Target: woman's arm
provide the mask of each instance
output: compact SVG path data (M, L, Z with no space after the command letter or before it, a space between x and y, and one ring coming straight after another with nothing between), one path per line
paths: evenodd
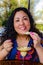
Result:
M43 48L40 44L39 46L36 46L35 48L39 57L40 62L43 63Z
M4 49L3 48L0 52L0 60L4 60L5 56L6 57L9 52L8 52Z
M43 63L43 47L41 45L41 39L37 33L31 32L33 33L30 33L31 38L32 37L34 45L34 47L36 50L39 57L40 62ZM43 43L43 42L42 41L42 43Z

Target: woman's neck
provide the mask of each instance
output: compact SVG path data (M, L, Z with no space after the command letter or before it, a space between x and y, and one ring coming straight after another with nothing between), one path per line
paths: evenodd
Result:
M17 38L18 39L22 41L22 40L26 40L29 39L29 36L25 35L18 35Z
M27 36L23 36L19 35L18 36L16 40L19 47L22 47L20 46L25 47L23 46L28 46L28 43L30 39L31 38Z

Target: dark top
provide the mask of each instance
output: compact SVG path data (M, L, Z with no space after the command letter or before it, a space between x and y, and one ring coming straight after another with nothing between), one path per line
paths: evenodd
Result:
M25 57L24 56L24 60L35 61L35 62L39 62L39 59L36 51L34 47L33 46L33 40L31 38L28 44L28 47L32 47L32 49L28 51ZM9 60L13 60L18 59L19 60L23 60L23 58L21 54L20 55L20 51L17 50L18 45L17 44L16 40L11 41L13 42L13 47L9 54L8 53L7 59ZM40 45L43 46L43 44Z

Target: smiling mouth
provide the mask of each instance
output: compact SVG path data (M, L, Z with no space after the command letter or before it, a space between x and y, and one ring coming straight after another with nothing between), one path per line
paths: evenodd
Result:
M21 30L26 30L26 27L20 27Z

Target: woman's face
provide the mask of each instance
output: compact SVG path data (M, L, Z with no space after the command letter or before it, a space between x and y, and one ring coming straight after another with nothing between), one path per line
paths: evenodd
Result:
M30 30L30 21L28 15L23 11L19 11L18 13L17 11L14 17L14 27L15 31L19 34L22 34Z

